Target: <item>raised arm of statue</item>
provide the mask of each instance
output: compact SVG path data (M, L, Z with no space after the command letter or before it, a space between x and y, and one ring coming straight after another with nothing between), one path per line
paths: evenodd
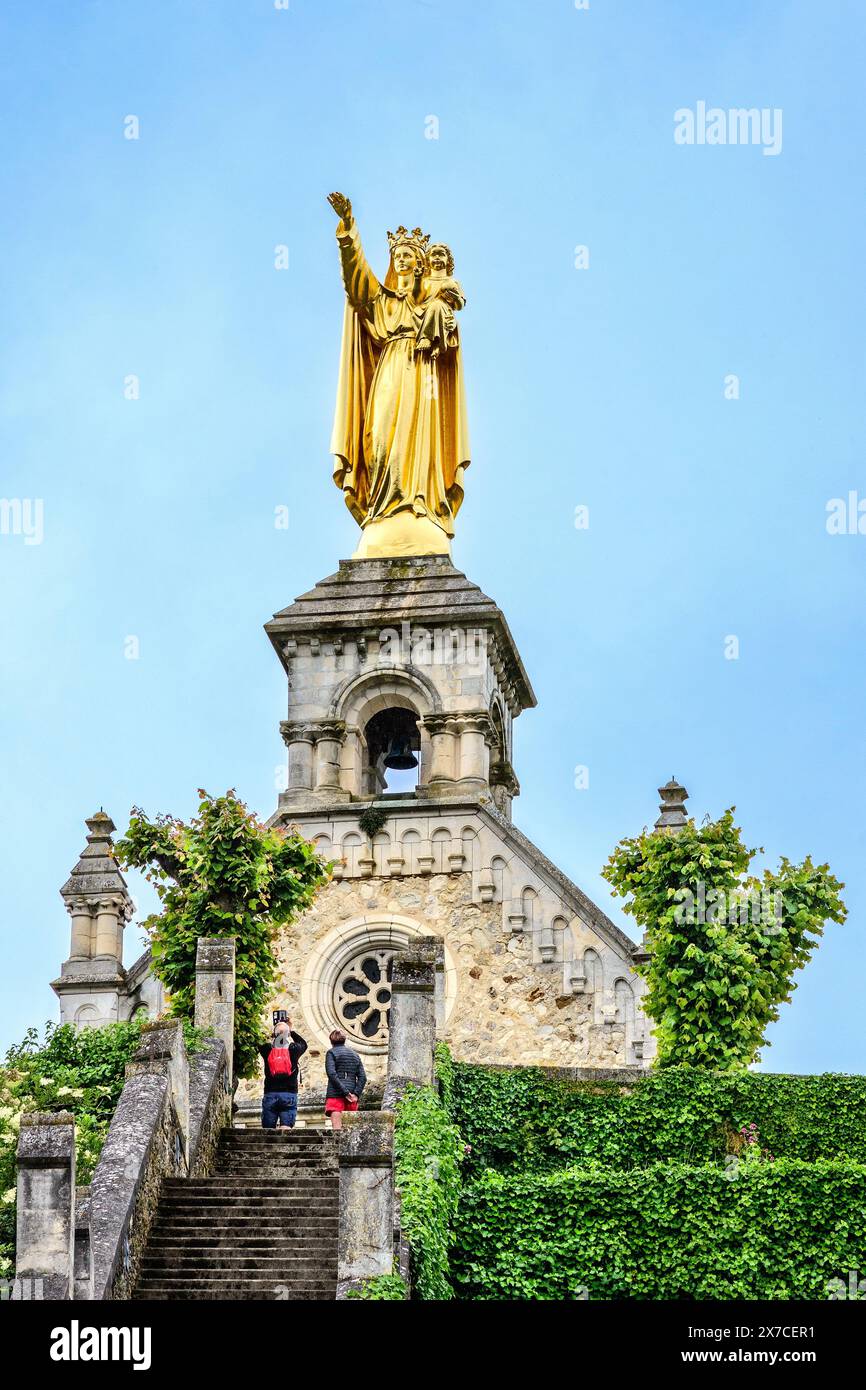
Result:
M342 193L334 192L327 199L340 219L336 231L340 253L343 282L348 301L354 310L363 314L369 314L376 299L381 291L381 285L371 269L366 259L349 200Z

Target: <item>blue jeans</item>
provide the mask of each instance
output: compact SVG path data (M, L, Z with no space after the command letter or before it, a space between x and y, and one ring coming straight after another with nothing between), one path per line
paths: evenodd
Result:
M262 1109L262 1127L270 1129L277 1127L278 1121L284 1127L293 1128L296 1122L297 1104L297 1092L271 1092L263 1094Z

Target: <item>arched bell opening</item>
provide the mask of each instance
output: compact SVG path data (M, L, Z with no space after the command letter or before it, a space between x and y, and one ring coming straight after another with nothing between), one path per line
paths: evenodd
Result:
M417 713L410 708L395 707L379 711L369 720L364 729L369 783L368 791L374 795L384 792L409 792L415 790L419 782L421 740Z

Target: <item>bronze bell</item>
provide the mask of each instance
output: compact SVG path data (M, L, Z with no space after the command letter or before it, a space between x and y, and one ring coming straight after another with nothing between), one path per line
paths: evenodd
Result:
M418 761L412 749L409 737L401 734L394 734L391 738L384 759L384 766L389 769L400 770L408 770L418 766Z

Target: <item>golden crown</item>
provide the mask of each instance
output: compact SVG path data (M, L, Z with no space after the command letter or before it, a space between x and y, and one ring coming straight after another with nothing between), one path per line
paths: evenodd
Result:
M388 231L387 236L392 256L398 244L407 243L425 259L430 239L430 234L424 234L419 226L409 232L406 227L401 225L394 232Z

